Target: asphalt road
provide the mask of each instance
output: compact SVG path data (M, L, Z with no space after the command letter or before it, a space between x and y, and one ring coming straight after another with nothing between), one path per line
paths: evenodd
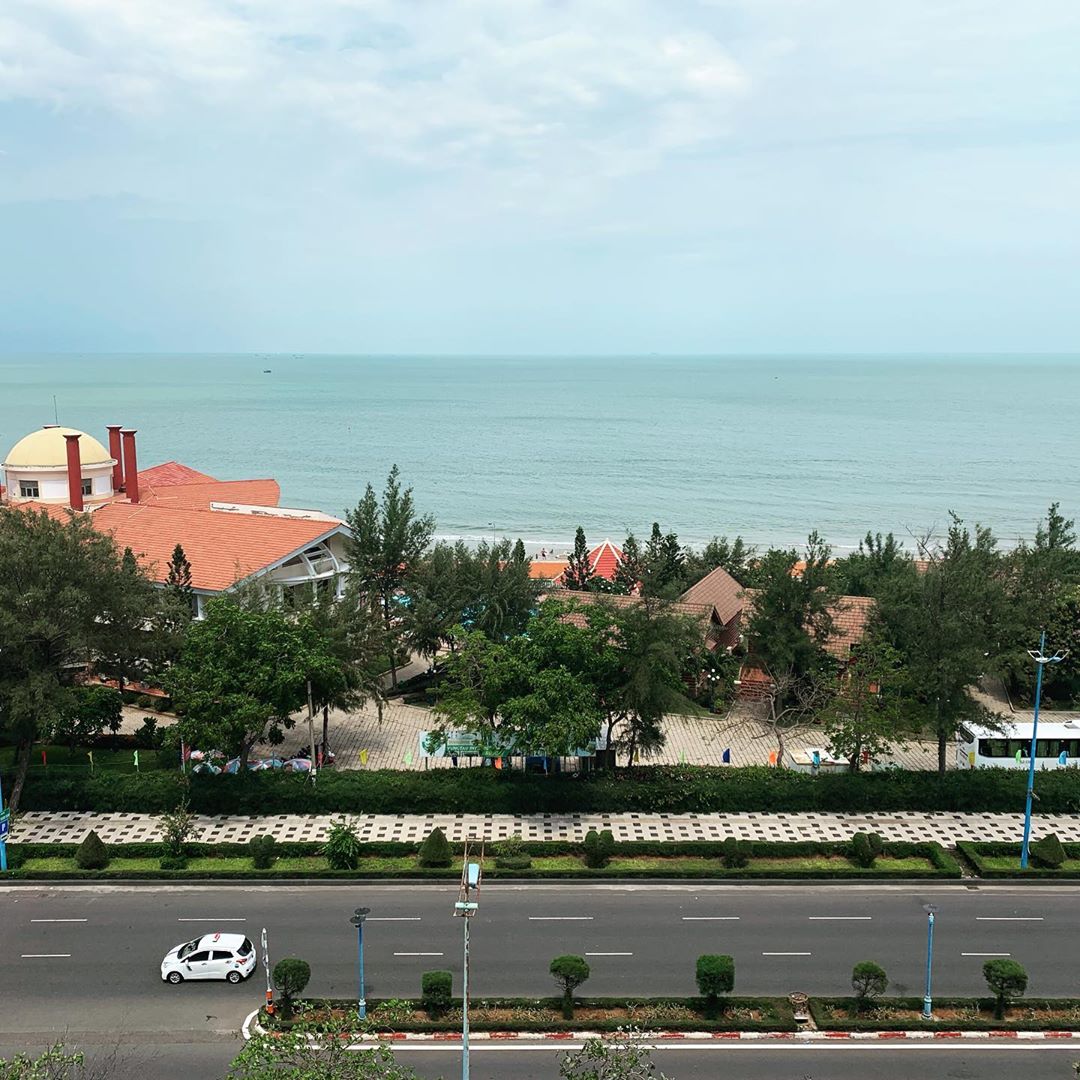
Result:
M665 1049L653 1052L653 1062L672 1080L715 1080L720 1076L744 1080L909 1080L913 1077L930 1077L936 1080L1016 1080L1064 1080L1072 1075L1071 1063L1080 1055L1078 1051L1043 1045L1021 1047L987 1043L935 1044L906 1045L782 1046L764 1044L712 1047L707 1050ZM224 1042L188 1044L82 1045L90 1063L102 1065L110 1080L222 1080L236 1047ZM558 1080L558 1062L567 1047L542 1045L529 1047L501 1046L472 1051L471 1080ZM397 1050L400 1059L426 1080L455 1080L461 1073L460 1052L441 1047L430 1049ZM24 1048L0 1036L0 1058Z
M738 994L846 993L853 963L870 958L882 964L893 981L891 992L921 995L926 946L926 903L937 905L933 992L938 995L982 993L981 966L988 955L1010 954L1029 970L1031 996L1076 994L1070 955L1080 922L1074 887L858 886L492 886L483 888L472 930L472 995L552 995L555 988L547 969L552 956L567 952L587 954L593 973L582 992L599 995L669 995L694 993L694 959L703 952L729 952L736 957ZM5 988L1 1029L6 1035L51 1033L233 1033L263 996L262 968L247 984L189 983L176 988L160 982L159 964L167 948L203 932L242 930L257 942L261 927L268 928L272 961L293 954L309 960L313 971L309 994L351 996L356 988L355 934L347 919L358 903L373 909L364 934L368 997L416 996L422 971L438 968L461 971L461 921L451 916L456 890L439 885L347 886L122 887L104 886L0 888L0 986Z

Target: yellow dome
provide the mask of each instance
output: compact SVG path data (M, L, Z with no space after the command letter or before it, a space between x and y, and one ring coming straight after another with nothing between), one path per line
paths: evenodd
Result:
M67 456L65 435L76 434L81 436L79 442L81 462L83 466L110 464L113 460L103 445L91 436L76 429L64 427L46 427L24 437L12 447L3 463L4 468L48 468L67 467Z

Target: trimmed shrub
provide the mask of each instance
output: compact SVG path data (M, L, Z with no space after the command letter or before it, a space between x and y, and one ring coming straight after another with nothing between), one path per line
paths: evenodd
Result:
M881 836L876 833L868 833L867 839L870 850L875 858L880 857L884 854L884 842Z
M417 857L419 867L434 868L441 868L450 867L452 860L452 854L450 846L443 831L439 828L434 828L421 844Z
M497 843L494 847L496 859L495 865L497 869L517 870L529 869L531 865L531 858L520 835L515 834Z
M705 999L707 1016L712 1019L720 1008L719 1001L720 995L732 993L735 983L735 965L733 957L726 955L705 954L698 957L696 964L696 980L699 991Z
M272 974L274 986L281 995L282 1015L287 1019L292 1016L294 1000L306 987L310 979L311 969L307 962L297 958L284 958L273 965Z
M574 990L585 982L590 977L590 967L583 957L576 955L563 955L553 959L549 967L549 971L563 992L562 1005L563 1019L572 1020L574 1016L573 995Z
M322 849L322 853L326 858L332 870L354 870L363 848L352 822L343 818L331 823L328 837Z
M159 862L159 868L164 871L178 871L186 869L187 863L186 857L182 855L177 855L168 854L161 856Z
M75 853L74 860L77 867L82 870L99 870L107 867L109 860L108 851L96 832L91 830L79 845Z
M277 843L274 837L270 835L255 836L249 840L248 845L251 855L253 867L260 870L270 869L277 858L276 847Z
M452 973L448 971L429 971L423 973L421 983L421 1003L431 1019L436 1019L444 1013L450 1006L452 997Z
M495 863L496 869L505 870L526 870L532 868L532 858L527 854L522 855L497 857Z
M747 843L734 837L727 837L722 843L722 857L723 865L729 869L740 869L746 866L749 860L749 847Z
M583 849L585 862L588 867L598 869L606 867L616 848L612 832L608 829L598 833L595 829L590 829L584 838Z
M888 986L888 979L885 970L875 962L869 961L863 961L854 966L852 974L851 985L856 997L856 1010L863 1013L872 1001L884 994Z
M1030 845L1029 850L1030 855L1038 865L1050 869L1060 869L1066 858L1066 853L1059 839L1056 834L1049 834Z
M851 857L858 866L867 869L872 868L876 860L876 856L872 848L867 834L863 832L856 832L852 838L851 845Z
M1022 996L1027 989L1028 977L1023 966L1016 961L1006 958L995 958L985 962L983 966L983 974L989 988L995 999L995 1017L999 1020L1003 1019L1006 1007L1010 999Z

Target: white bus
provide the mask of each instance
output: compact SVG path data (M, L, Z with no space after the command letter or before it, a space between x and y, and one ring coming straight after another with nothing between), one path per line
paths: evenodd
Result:
M998 731L975 725L966 725L960 729L957 751L957 764L959 768L995 767L1000 768L1028 769L1032 730L1032 722L1008 722ZM1038 726L1035 764L1037 770L1077 767L1080 762L1080 718L1063 722L1048 722L1041 720Z

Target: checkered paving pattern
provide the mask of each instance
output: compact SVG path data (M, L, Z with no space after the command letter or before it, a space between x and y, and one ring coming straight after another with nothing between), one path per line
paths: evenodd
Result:
M1022 834L1022 815L896 812L877 814L810 813L802 814L743 813L670 815L666 814L418 815L350 815L363 841L420 842L434 827L441 827L452 842L474 837L495 840L518 834L525 840L581 841L589 829L610 829L617 841L721 840L730 835L749 840L794 841L837 841L849 839L855 831L877 832L890 841L937 841L949 847L959 840L1019 842ZM31 812L21 815L11 832L13 842L77 843L93 828L106 843L159 841L157 821L150 815L70 812ZM271 834L281 841L322 841L334 817L323 815L278 815L259 817L199 817L198 824L203 842L243 842L256 835ZM1035 818L1033 836L1055 832L1063 841L1080 842L1080 815L1048 815Z

